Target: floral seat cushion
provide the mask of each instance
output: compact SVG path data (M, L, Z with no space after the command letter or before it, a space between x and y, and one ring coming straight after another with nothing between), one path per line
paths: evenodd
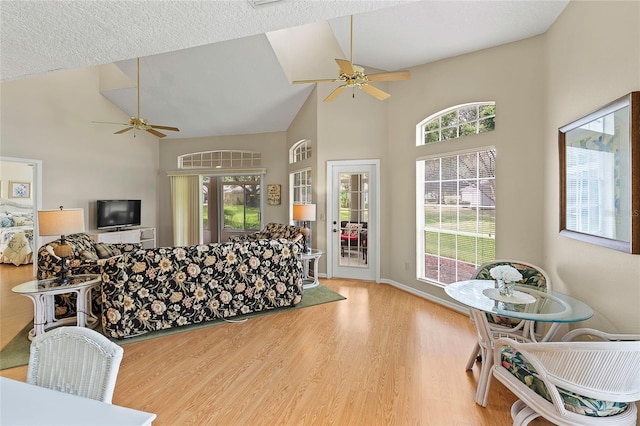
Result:
M604 401L579 395L573 392L557 387L563 402L566 410L578 414L593 417L603 417L616 415L625 411L628 407L628 403L620 402ZM502 352L502 366L531 389L551 403L551 399L548 389L538 375L534 368L520 352L508 346Z

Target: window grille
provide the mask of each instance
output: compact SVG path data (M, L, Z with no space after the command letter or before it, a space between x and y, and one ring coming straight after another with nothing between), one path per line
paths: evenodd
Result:
M457 138L468 135L492 131L495 129L495 102L478 102L454 106L445 110L439 112L427 118L417 126L418 130L418 136L416 140L416 145L423 145Z
M418 278L444 285L471 277L477 266L495 258L496 213L495 208L495 148L484 149L475 151L423 158L416 162L417 204L417 272Z
M305 139L298 142L291 147L289 151L289 160L290 164L296 163L307 159L312 157L312 152L311 141Z
M249 151L215 150L217 151L211 151L185 154L178 157L178 169L187 169L208 168L206 169L221 168L255 167L261 165L261 153Z

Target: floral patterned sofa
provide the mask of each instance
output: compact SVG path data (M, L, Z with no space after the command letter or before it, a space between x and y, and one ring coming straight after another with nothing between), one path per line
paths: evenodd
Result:
M124 253L139 249L143 245L130 243L122 244L96 243L88 234L78 233L65 236L66 241L72 248L73 255L67 258L68 274L101 274L101 265L108 259L119 256ZM61 267L61 259L54 254L53 249L60 244L60 238L46 244L39 248L37 260L37 279L53 278L60 275ZM56 316L61 317L75 314L75 293L56 296ZM94 291L93 298L93 306L94 312L99 312L100 294Z
M115 338L124 338L149 332L294 305L302 300L302 269L299 244L283 239L258 239L251 241L200 245L196 246L141 249L107 261L102 267L102 323L105 335Z

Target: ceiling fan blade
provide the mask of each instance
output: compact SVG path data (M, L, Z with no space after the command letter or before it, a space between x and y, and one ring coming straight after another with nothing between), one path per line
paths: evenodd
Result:
M367 75L367 79L370 81L383 81L406 80L410 80L410 72L405 70L405 71L390 72Z
M146 131L160 138L162 138L166 136L166 135L155 130L151 128L147 129L146 130Z
M135 127L130 127L126 128L116 132L113 133L115 134L121 134L133 129Z
M155 129L160 129L174 131L181 131L176 127L165 126L157 125L152 125L150 124L149 126Z
M103 124L112 124L126 126L130 125L130 123L125 123L107 122L95 121L91 121L92 123Z
M316 79L314 80L300 80L294 81L291 83L296 84L305 84L310 83L329 82L333 82L342 81L338 79Z
M346 86L347 85L343 85L339 86L327 96L324 100L324 102L330 102L334 100L344 89Z
M361 84L360 87L362 90L366 92L380 100L384 100L390 97L391 95L373 86L366 84Z
M335 59L336 62L340 68L340 73L343 74L350 75L350 76L354 74L353 66L352 66L351 62L348 61L343 59L339 59Z

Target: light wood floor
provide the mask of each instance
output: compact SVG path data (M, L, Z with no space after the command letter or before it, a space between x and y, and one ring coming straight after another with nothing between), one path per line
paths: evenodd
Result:
M112 403L156 413L155 425L499 425L512 425L509 409L516 398L498 382L493 382L488 407L475 405L474 396L479 367L465 373L464 366L475 339L475 331L467 316L384 284L334 278L321 283L345 296L347 300L256 318L243 323L221 325L138 343L126 344ZM31 266L0 265L0 331L2 347L33 317L31 301L10 292L11 287L32 277ZM24 381L28 370L25 366L1 371L0 375ZM541 420L531 424L549 424Z

